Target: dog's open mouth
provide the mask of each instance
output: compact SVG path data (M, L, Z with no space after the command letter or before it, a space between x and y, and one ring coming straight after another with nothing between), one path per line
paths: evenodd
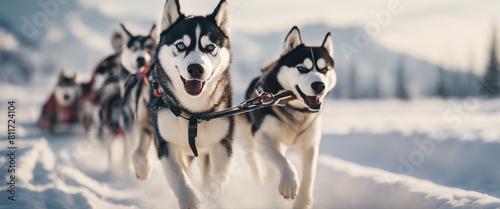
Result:
M190 80L188 80L184 79L181 75L181 79L183 82L185 91L189 94L193 96L197 96L197 95L201 94L205 85L206 81Z
M296 85L296 89L304 101L306 105L307 105L309 110L316 112L320 110L321 108L321 104L320 97L319 95L309 96L305 95L301 90L298 85Z

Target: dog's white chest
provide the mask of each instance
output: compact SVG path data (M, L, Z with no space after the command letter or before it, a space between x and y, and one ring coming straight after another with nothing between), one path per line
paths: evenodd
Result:
M180 117L176 117L169 109L163 109L158 112L158 125L159 131L163 139L170 143L189 149L188 136L188 121ZM198 133L196 139L196 146L200 149L209 148L215 144L219 143L224 137L226 137L230 127L229 118L220 118L208 121L204 121L198 125Z

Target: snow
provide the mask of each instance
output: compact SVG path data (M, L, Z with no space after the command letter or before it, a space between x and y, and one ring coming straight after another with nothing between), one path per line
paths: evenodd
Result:
M432 135L438 132L464 140L480 140L491 142L500 142L500 131L496 128L500 120L499 100L483 100L473 97L469 97L463 100L420 99L408 102L397 100L358 100L354 101L344 100L334 100L325 109L325 119L323 129L325 133L332 134L341 134L360 131L368 132L372 134L380 134L394 132L404 133L406 135L416 132ZM363 117L363 121L358 119Z
M323 119L323 138L321 143L317 179L314 192L315 208L500 208L500 128L500 100L484 100L474 97L445 100L424 98L434 90L438 66L428 62L440 62L444 49L437 47L427 56L429 44L445 45L458 39L468 40L467 35L450 37L446 35L468 27L457 28L457 24L451 24L447 33L442 33L443 19L436 20L432 14L414 19L414 15L437 5L442 5L432 10L436 13L449 12L444 18L454 17L456 12L485 13L482 8L492 9L498 2L490 1L486 4L478 4L471 10L464 8L471 3L460 2L458 10L448 10L447 6L457 2L449 0L444 3L405 2L405 12L395 17L394 22L376 37L367 37L369 44L350 57L339 48L343 43L355 46L355 38L370 18L369 13L374 8L385 6L386 1L374 1L363 5L362 10L345 9L360 5L356 0L343 7L335 7L339 2L329 2L325 8L333 18L319 17L322 13L294 3L287 5L294 10L282 9L283 1L272 2L264 10L259 2L230 1L235 28L231 38L233 57L232 76L235 90L235 102L239 102L251 78L258 75L261 64L277 55L285 35L293 24L299 24L304 40L307 44L320 44L328 30L333 32L336 51L336 69L340 80L347 81L352 67L356 67L361 79L357 83L363 94L368 94L375 82L374 76L378 76L383 97L393 97L395 68L400 58L405 61L411 80L409 85L415 97L425 97L407 102L395 100L330 100L326 103ZM0 52L7 56L2 72L0 102L0 178L6 181L10 177L6 168L11 161L7 157L7 101L16 100L16 181L16 202L7 201L7 184L0 184L0 208L177 208L177 200L166 181L158 160L153 162L154 169L150 179L141 182L120 160L123 145L119 138L113 146L113 161L108 165L106 153L100 145L86 140L81 127L73 127L59 134L51 134L38 130L35 125L41 106L47 98L55 81L55 72L61 69L73 69L85 77L104 55L111 52L108 35L122 20L136 32L147 32L162 9L163 2L144 3L115 1L80 0L60 5L60 11L46 27L37 28L40 32L34 39L25 39L20 31L23 15L30 18L41 9L38 4L13 3L8 7L2 7L5 12L0 23ZM241 146L235 142L235 158L230 171L230 182L221 197L214 197L210 190L198 190L203 200L203 208L291 208L293 202L282 198L277 192L278 176L272 169L263 186L254 180L243 156ZM469 30L467 34L480 32L470 39L474 44L472 57L481 65L490 25L487 20L480 24L476 21L453 18L452 22L467 25L475 24L476 30ZM338 85L331 98L347 98L349 87ZM201 188L199 172L194 167L190 173L196 188ZM197 1L185 1L186 13L194 13L187 8L200 8ZM300 171L299 157L292 151L287 155ZM449 54L448 59L465 56L463 49ZM22 84L29 75L31 79L27 85L11 86L8 82ZM308 19L301 17L312 11L317 18ZM457 66L463 68L468 59L461 59ZM298 7L308 12L296 16ZM7 26L2 22L9 22L20 27ZM209 12L213 6L202 7ZM274 18L293 15L293 18ZM279 21L290 20L290 25ZM390 49L408 52L403 54ZM414 57L426 57L426 61ZM485 15L476 19L485 20ZM430 41L429 32L434 38Z
M455 122L447 122L442 115L456 104L466 104L467 100L447 100L427 99L407 102L392 100L375 101L371 100L348 101L340 100L328 100L324 111L323 124L323 137L321 145L317 176L314 193L315 208L500 208L500 166L497 161L500 157L500 141L497 128L500 100L479 100L476 105L464 112L468 114L456 128ZM1 194L0 208L11 208L15 206L21 208L177 208L177 200L167 183L158 160L153 161L153 173L147 181L136 180L134 174L120 162L122 143L119 139L114 145L113 160L109 166L103 147L86 140L80 127L74 127L73 131L54 135L40 131L34 126L43 97L26 99L33 91L17 90L15 94L2 94L0 115L6 115L6 101L14 98L17 102L18 132L16 158L16 202L7 200L6 191ZM230 170L230 182L221 197L214 197L210 191L202 190L199 173L195 166L189 171L195 186L202 197L203 208L290 208L294 202L282 198L277 192L278 176L271 168L263 186L254 180L244 158L240 143L235 143L236 155ZM5 168L8 164L6 143L2 143L0 150L0 175L5 181L9 176ZM425 157L420 165L412 164L409 155L419 149ZM428 154L418 146L415 141L434 142L435 150ZM401 156L414 168L413 172L399 169ZM300 171L299 159L296 153L291 152L287 155ZM6 125L3 119L0 123L2 136L6 134ZM0 190L7 191L7 186L1 183ZM441 134L436 135L434 130L442 130ZM3 136L0 141L7 142Z
M481 192L500 197L500 165L498 161L500 157L500 131L498 127L500 120L499 100L477 100L474 104L472 99L466 100L446 100L428 99L408 102L396 101L333 101L325 110L325 114L331 117L324 117L323 124L324 133L320 152L367 166L375 167L396 173L405 174L424 179L448 186L458 187ZM455 116L453 120L449 120L450 116ZM411 164L412 158L417 164Z

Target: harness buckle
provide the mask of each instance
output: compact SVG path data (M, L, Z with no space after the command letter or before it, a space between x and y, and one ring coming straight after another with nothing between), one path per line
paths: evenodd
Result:
M160 89L159 84L157 80L153 78L153 81L151 83L153 90L153 94L155 97L159 97L164 93L160 91Z
M275 101L276 100L274 95L270 93L264 92L260 95L260 103L265 106L270 105L272 105Z

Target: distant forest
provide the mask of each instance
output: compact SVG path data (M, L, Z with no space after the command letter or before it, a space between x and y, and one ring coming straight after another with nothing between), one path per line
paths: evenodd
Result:
M427 93L427 95L418 95L422 97L459 98L463 98L473 96L485 99L491 98L500 97L500 79L499 58L497 52L496 30L494 27L489 54L489 60L483 75L478 75L472 72L473 70L462 71L447 69L440 67L436 68L438 78L429 79L429 85L433 87L433 91ZM391 78L395 79L392 83L391 87L395 91L391 94L384 93L381 86L385 84L380 77L376 77L370 78L374 81L367 85L359 85L361 74L360 69L356 66L356 62L351 62L349 69L343 72L348 74L346 79L338 79L337 84L330 96L331 98L344 99L368 99L397 98L403 100L409 100L413 98L410 85L412 78L406 67L404 58L400 58L396 66L395 73Z

